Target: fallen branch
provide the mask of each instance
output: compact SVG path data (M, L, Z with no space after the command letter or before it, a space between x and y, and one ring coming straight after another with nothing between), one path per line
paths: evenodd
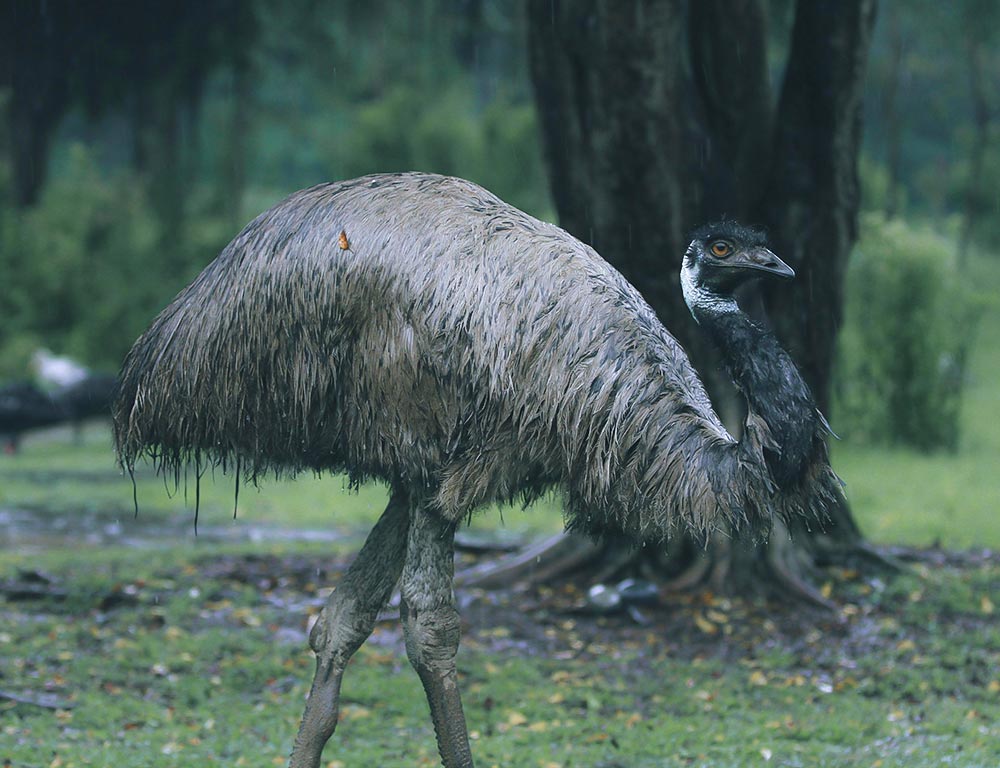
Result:
M40 600L65 600L69 593L65 590L58 587L22 582L7 582L0 585L0 592L11 602L17 601Z
M0 690L0 700L8 700L20 704L47 709L58 710L65 710L75 707L75 703L71 701L63 699L47 694L41 694L34 696L19 694L10 691Z

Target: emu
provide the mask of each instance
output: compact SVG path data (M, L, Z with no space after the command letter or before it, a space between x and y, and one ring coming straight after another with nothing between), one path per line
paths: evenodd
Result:
M557 227L531 217L469 181L421 173L402 173L324 184L294 194L251 222L153 322L124 361L114 415L118 459L130 473L139 457L150 456L162 473L212 463L252 479L267 472L346 471L353 482L379 479L390 486L390 502L310 632L317 668L290 760L291 768L315 768L336 726L342 676L349 659L370 634L379 611L399 583L406 652L425 689L444 767L473 765L454 664L461 629L452 589L455 526L487 502L534 498L552 486L564 490L567 528L599 536L610 530L656 546L676 532L748 531L776 520L820 519L841 491L827 460L824 421L794 364L772 335L740 312L732 292L751 278L793 276L756 231L729 221L697 230L684 257L681 285L692 314L726 354L729 370L750 406L740 441L724 428L685 353L633 287L592 249Z

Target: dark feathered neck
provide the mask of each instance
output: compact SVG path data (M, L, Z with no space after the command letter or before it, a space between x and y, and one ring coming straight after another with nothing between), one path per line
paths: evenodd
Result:
M782 349L773 333L750 320L741 310L721 312L695 312L695 317L721 351L726 368L735 383L747 399L749 408L763 419L768 426L777 444L777 450L765 451L765 458L779 486L788 487L798 481L814 457L816 439L822 432L820 417L810 391L790 356Z

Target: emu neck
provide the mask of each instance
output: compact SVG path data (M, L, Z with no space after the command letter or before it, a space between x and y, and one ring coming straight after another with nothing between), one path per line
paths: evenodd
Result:
M790 356L782 349L773 333L754 323L743 311L699 311L696 307L692 313L723 354L723 360L728 372L747 400L750 411L760 416L768 426L777 444L777 450L765 452L765 458L774 478L780 486L787 487L797 482L812 459L819 422L819 415L808 388Z

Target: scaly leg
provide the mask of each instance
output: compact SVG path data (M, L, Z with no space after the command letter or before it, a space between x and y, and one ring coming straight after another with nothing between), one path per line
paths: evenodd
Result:
M310 644L316 655L317 668L290 759L289 768L318 768L324 746L336 728L339 711L340 686L344 670L350 658L370 635L374 627L378 613L388 600L399 579L404 560L409 520L408 499L404 493L393 491L387 507L371 532L360 552L325 605L310 635Z
M454 542L455 526L425 508L415 505L412 513L401 585L401 613L407 654L423 685L429 703L443 765L447 768L472 768L473 763L458 686L455 660L460 638L460 619L455 604L452 583L454 571Z

